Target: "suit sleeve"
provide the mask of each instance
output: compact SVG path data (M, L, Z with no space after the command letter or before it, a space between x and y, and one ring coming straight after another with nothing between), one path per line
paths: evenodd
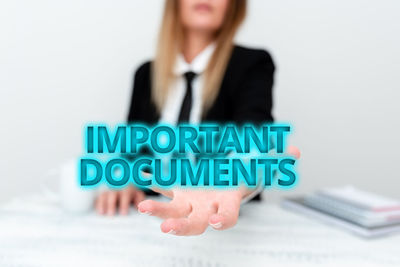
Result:
M150 62L146 62L138 68L134 75L132 92L129 110L128 112L127 121L128 123L136 121L143 121L143 103L146 98L146 94L145 89L150 86L148 84L149 82Z
M137 122L146 122L146 115L149 111L150 87L150 62L146 62L146 63L139 67L135 73L134 77L133 86L133 90L127 120L128 123ZM148 147L144 146L140 152L134 155L132 154L128 154L122 155L131 161L132 161L141 156L146 156L150 157L152 156ZM141 190L145 192L147 196L148 195L157 195L159 194L148 189L142 188Z
M234 121L241 123L256 123L273 122L272 110L273 102L272 90L274 79L274 74L275 68L271 56L265 51L260 51L257 56L247 68L245 72L240 85L235 93L234 102L235 107L234 110Z
M242 82L235 93L235 98L234 119L236 123L248 123L257 124L269 122L273 122L272 108L273 104L273 99L272 90L274 79L275 66L270 55L265 51L260 51L257 56L247 68L242 79ZM264 189L260 186L255 192L247 197L245 201L254 200L260 200L261 198L260 192Z

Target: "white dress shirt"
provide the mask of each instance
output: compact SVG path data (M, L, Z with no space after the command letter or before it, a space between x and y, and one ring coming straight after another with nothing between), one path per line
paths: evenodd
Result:
M166 102L161 112L160 122L172 125L176 125L178 120L182 104L186 91L186 81L184 75L187 72L191 71L197 74L192 83L192 105L190 114L189 123L194 124L198 124L201 122L202 106L202 94L204 82L204 72L215 49L215 44L213 43L209 45L198 55L194 59L190 64L186 62L182 54L178 55L173 72L176 78L170 87Z

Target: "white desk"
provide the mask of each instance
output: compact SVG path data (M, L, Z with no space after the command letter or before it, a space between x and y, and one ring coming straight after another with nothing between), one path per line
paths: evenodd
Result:
M20 199L0 207L0 266L62 266L83 267L94 266L245 266L395 266L400 266L400 235L374 240L365 240L342 231L286 211L275 205L264 203L251 203L243 207L238 225L233 229L221 233L210 228L203 236L193 237L178 237L164 234L159 230L160 219L139 214L134 211L127 217L99 217L93 213L82 216L72 216L64 213L60 210L57 199L40 196L32 196L24 200Z

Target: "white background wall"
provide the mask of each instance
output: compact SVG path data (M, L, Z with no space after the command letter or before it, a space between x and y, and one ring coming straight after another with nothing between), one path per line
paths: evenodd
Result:
M398 166L400 147L400 106L398 102L400 95L400 15L400 2L396 0L367 1L363 0L293 0L277 1L251 0L248 19L237 40L242 44L266 48L273 54L278 69L276 77L274 114L278 120L293 122L296 130L291 142L301 148L303 156L299 166L301 180L295 191L299 193L327 186L349 184L393 196L400 196L400 178ZM37 190L47 170L82 152L82 126L89 121L118 122L123 121L128 108L133 73L138 64L152 56L163 0L121 0L117 1L93 0L52 1L48 0L2 0L0 7L0 202L23 193ZM268 194L275 200L280 192Z

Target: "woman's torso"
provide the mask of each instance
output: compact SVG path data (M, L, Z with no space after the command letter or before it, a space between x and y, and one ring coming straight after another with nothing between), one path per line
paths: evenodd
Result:
M271 57L267 51L242 47L236 45L233 49L232 54L227 66L217 97L209 109L201 115L201 122L234 123L252 123L256 124L273 121L272 110L272 90L275 66ZM146 62L138 68L135 75L133 92L128 117L128 122L140 122L148 124L158 123L162 116L162 112L157 109L151 98L151 62Z

